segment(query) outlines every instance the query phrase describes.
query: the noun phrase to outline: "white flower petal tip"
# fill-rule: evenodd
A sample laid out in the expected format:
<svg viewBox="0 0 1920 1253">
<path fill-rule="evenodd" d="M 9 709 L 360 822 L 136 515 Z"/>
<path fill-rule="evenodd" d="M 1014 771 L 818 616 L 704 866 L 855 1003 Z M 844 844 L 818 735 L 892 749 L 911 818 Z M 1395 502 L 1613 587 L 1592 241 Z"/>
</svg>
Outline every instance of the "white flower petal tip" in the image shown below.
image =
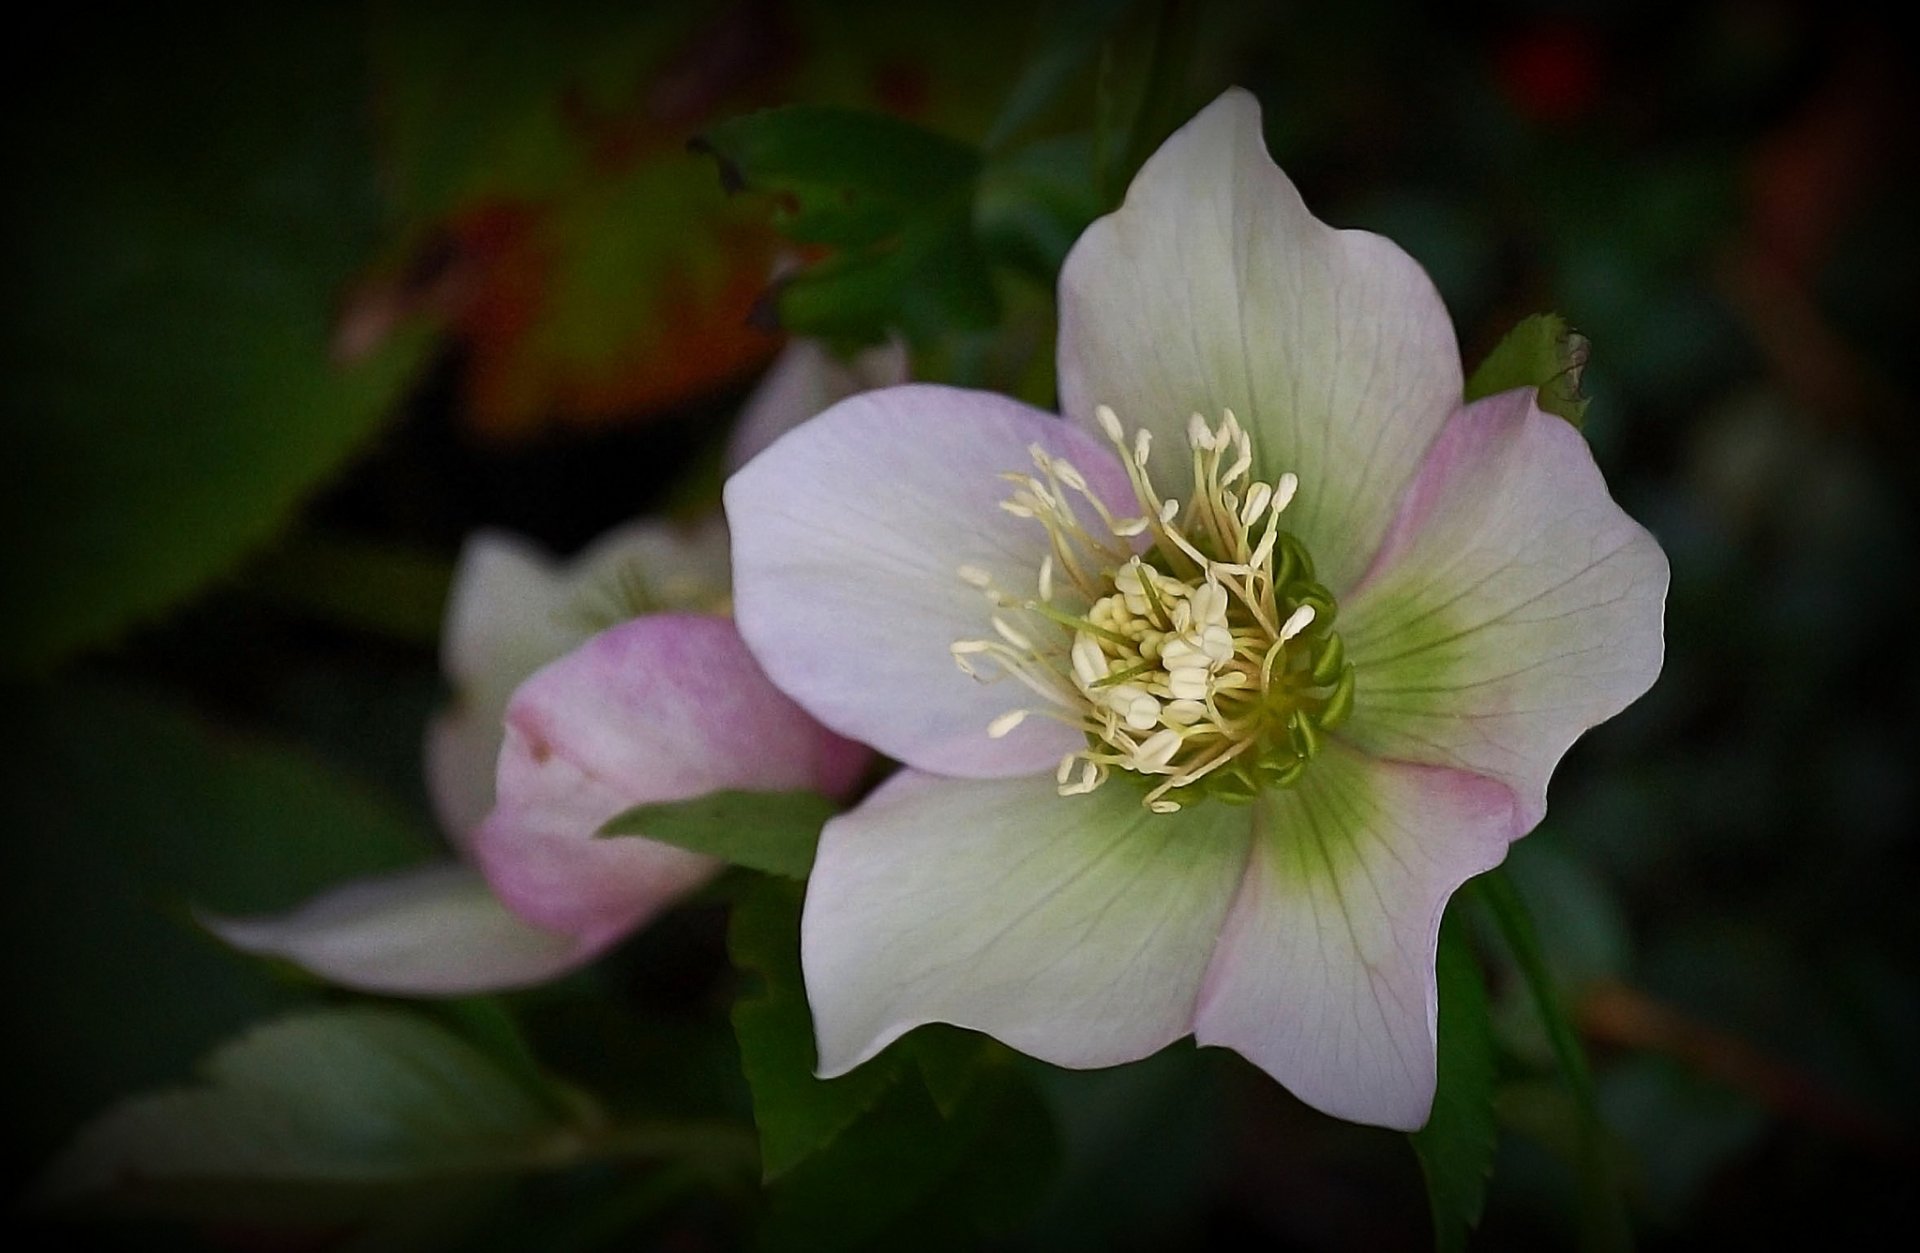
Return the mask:
<svg viewBox="0 0 1920 1253">
<path fill-rule="evenodd" d="M 509 706 L 498 774 L 499 803 L 474 837 L 473 855 L 504 902 L 529 923 L 597 945 L 609 944 L 712 876 L 719 866 L 713 859 L 642 838 L 596 839 L 603 823 L 634 805 L 685 799 L 720 790 L 812 790 L 841 795 L 856 782 L 869 754 L 823 729 L 767 680 L 728 619 L 694 614 L 652 614 L 603 632 L 522 684 Z"/>
<path fill-rule="evenodd" d="M 1498 864 L 1518 831 L 1513 793 L 1494 781 L 1458 772 L 1373 761 L 1336 747 L 1323 756 L 1296 789 L 1270 795 L 1243 883 L 1225 925 L 1198 1000 L 1193 1028 L 1199 1044 L 1232 1047 L 1313 1107 L 1340 1118 L 1403 1130 L 1418 1129 L 1428 1118 L 1434 1090 L 1437 1011 L 1435 964 L 1439 923 L 1448 898 L 1469 878 Z"/>
<path fill-rule="evenodd" d="M 1652 685 L 1662 668 L 1668 563 L 1656 540 L 1614 503 L 1584 438 L 1565 421 L 1540 411 L 1529 388 L 1484 399 L 1459 411 L 1432 447 L 1362 585 L 1343 606 L 1347 652 L 1358 677 L 1353 717 L 1343 734 L 1378 756 L 1471 770 L 1508 783 L 1521 798 L 1523 822 L 1529 830 L 1545 814 L 1548 777 L 1579 734 L 1622 711 Z"/>
<path fill-rule="evenodd" d="M 942 779 L 905 770 L 856 809 L 831 821 L 823 833 L 802 922 L 802 960 L 818 1038 L 821 1076 L 830 1077 L 854 1068 L 916 1025 L 939 1020 L 985 1031 L 1033 1056 L 1076 1069 L 1106 1066 L 1148 1055 L 1190 1031 L 1194 998 L 1246 858 L 1245 814 L 1210 810 L 1160 818 L 1115 788 L 1063 801 L 1050 777 L 981 781 Z"/>
<path fill-rule="evenodd" d="M 533 928 L 504 908 L 476 870 L 453 862 L 348 883 L 322 894 L 282 915 L 233 919 L 200 912 L 199 922 L 229 945 L 251 955 L 284 959 L 329 982 L 363 991 L 404 996 L 461 996 L 543 983 L 588 961 L 596 951 L 576 938 Z"/>
<path fill-rule="evenodd" d="M 1189 415 L 1233 412 L 1255 439 L 1254 477 L 1271 483 L 1284 471 L 1297 473 L 1300 491 L 1289 522 L 1315 556 L 1323 581 L 1338 594 L 1364 569 L 1426 447 L 1459 400 L 1463 375 L 1450 317 L 1425 271 L 1397 245 L 1369 232 L 1333 229 L 1315 218 L 1264 148 L 1259 105 L 1249 93 L 1234 88 L 1173 134 L 1139 171 L 1121 208 L 1090 225 L 1068 256 L 1060 278 L 1059 378 L 1063 413 L 1097 431 L 1103 403 L 1163 441 L 1184 441 Z M 1170 480 L 1162 494 L 1182 495 Z"/>
</svg>

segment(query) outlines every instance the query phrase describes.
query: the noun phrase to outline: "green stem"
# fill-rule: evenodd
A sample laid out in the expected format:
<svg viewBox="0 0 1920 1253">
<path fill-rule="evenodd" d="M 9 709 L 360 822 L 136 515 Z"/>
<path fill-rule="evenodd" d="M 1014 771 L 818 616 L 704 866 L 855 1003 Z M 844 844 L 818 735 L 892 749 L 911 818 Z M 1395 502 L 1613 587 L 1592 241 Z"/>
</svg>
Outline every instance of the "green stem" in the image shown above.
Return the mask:
<svg viewBox="0 0 1920 1253">
<path fill-rule="evenodd" d="M 1632 1234 L 1608 1151 L 1607 1138 L 1598 1113 L 1595 1087 L 1587 1056 L 1549 972 L 1530 911 L 1504 869 L 1495 869 L 1471 881 L 1476 893 L 1494 917 L 1516 961 L 1547 1034 L 1562 1080 L 1573 1097 L 1578 1115 L 1577 1149 L 1581 1204 L 1580 1246 L 1584 1251 L 1619 1250 L 1632 1248 Z"/>
</svg>

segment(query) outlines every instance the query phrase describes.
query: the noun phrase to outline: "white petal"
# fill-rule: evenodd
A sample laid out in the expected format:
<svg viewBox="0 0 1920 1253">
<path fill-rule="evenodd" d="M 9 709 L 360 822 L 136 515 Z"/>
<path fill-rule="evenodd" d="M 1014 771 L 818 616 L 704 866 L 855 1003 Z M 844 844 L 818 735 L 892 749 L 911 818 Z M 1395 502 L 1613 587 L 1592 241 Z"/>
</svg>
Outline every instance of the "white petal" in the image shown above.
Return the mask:
<svg viewBox="0 0 1920 1253">
<path fill-rule="evenodd" d="M 571 937 L 539 930 L 520 920 L 496 899 L 477 870 L 455 863 L 445 863 L 351 883 L 326 892 L 283 915 L 228 919 L 202 914 L 201 922 L 231 946 L 253 955 L 283 958 L 330 982 L 365 991 L 397 995 L 456 996 L 541 983 L 589 959 L 595 950 Z"/>
<path fill-rule="evenodd" d="M 1175 133 L 1144 165 L 1120 210 L 1094 223 L 1076 244 L 1061 273 L 1059 371 L 1064 413 L 1096 431 L 1095 405 L 1111 404 L 1127 426 L 1154 429 L 1163 449 L 1182 448 L 1188 415 L 1199 411 L 1215 422 L 1230 408 L 1254 437 L 1257 477 L 1270 482 L 1287 470 L 1300 476 L 1287 524 L 1308 544 L 1322 581 L 1339 594 L 1365 568 L 1424 449 L 1461 397 L 1462 379 L 1456 342 L 1445 307 L 1420 266 L 1393 243 L 1372 233 L 1334 230 L 1313 217 L 1264 149 L 1258 104 L 1244 91 L 1232 90 Z M 1184 465 L 1164 450 L 1152 466 L 1165 492 L 1184 499 Z"/>
<path fill-rule="evenodd" d="M 776 358 L 746 403 L 735 426 L 723 462 L 728 473 L 738 469 L 788 431 L 837 402 L 862 391 L 903 384 L 908 380 L 909 357 L 904 343 L 897 340 L 860 352 L 851 362 L 843 362 L 819 341 L 796 337 Z"/>
<path fill-rule="evenodd" d="M 1410 1131 L 1426 1122 L 1435 1087 L 1436 943 L 1444 904 L 1461 882 L 1499 863 L 1517 832 L 1512 793 L 1499 783 L 1458 772 L 1372 760 L 1330 744 L 1292 790 L 1270 792 L 1263 802 L 1246 880 L 1227 921 L 1198 1003 L 1194 1034 L 1200 1043 L 1233 1047 L 1306 1102 L 1337 1117 Z"/>
<path fill-rule="evenodd" d="M 1026 1053 L 1070 1068 L 1103 1066 L 1146 1056 L 1188 1032 L 1201 976 L 1247 858 L 1249 810 L 1213 805 L 1164 816 L 1146 812 L 1138 789 L 1110 783 L 1089 795 L 1060 798 L 1050 777 L 984 781 L 951 780 L 904 770 L 856 809 L 827 824 L 809 886 L 802 926 L 802 957 L 824 1076 L 846 1072 L 916 1025 L 939 1020 L 982 1030 Z"/>
<path fill-rule="evenodd" d="M 1354 713 L 1341 735 L 1383 756 L 1475 771 L 1505 781 L 1519 794 L 1528 827 L 1544 815 L 1548 777 L 1563 754 L 1582 731 L 1616 714 L 1651 686 L 1662 665 L 1662 617 L 1669 567 L 1655 540 L 1612 501 L 1583 437 L 1563 420 L 1536 409 L 1530 388 L 1486 399 L 1461 410 L 1435 443 L 1371 572 L 1341 608 L 1340 628 L 1357 675 Z"/>
<path fill-rule="evenodd" d="M 725 501 L 734 536 L 735 612 L 741 633 L 773 681 L 827 726 L 919 768 L 978 778 L 1049 770 L 1063 753 L 1084 743 L 1080 734 L 1049 719 L 1034 718 L 1004 738 L 989 739 L 985 729 L 998 715 L 1035 699 L 1011 679 L 986 684 L 962 674 L 949 651 L 955 641 L 992 636 L 993 606 L 958 571 L 974 566 L 1012 595 L 1029 592 L 1048 549 L 1043 526 L 999 509 L 1012 490 L 1001 474 L 1032 471 L 1030 444 L 1072 461 L 1113 509 L 1132 499 L 1117 457 L 1072 425 L 1001 396 L 931 385 L 912 385 L 855 396 L 787 435 L 728 481 Z"/>
</svg>

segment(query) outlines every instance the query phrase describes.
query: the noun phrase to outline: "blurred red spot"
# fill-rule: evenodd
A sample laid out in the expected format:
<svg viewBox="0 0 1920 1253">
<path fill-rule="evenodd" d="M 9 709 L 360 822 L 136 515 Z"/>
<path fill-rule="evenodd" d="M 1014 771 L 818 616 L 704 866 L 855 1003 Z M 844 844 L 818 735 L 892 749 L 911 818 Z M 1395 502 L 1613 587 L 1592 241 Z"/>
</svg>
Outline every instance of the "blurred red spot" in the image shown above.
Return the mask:
<svg viewBox="0 0 1920 1253">
<path fill-rule="evenodd" d="M 1594 36 L 1584 28 L 1573 24 L 1555 24 L 1531 28 L 1507 40 L 1496 53 L 1496 72 L 1503 91 L 1521 114 L 1533 121 L 1550 124 L 1563 124 L 1578 120 L 1592 108 L 1600 88 L 1600 50 Z"/>
</svg>

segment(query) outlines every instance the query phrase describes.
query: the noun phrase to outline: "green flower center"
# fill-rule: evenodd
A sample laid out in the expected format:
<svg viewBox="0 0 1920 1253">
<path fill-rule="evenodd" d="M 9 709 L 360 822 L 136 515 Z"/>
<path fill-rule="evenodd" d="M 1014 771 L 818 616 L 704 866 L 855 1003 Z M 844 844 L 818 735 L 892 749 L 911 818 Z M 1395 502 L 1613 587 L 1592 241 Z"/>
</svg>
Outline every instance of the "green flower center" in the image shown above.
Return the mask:
<svg viewBox="0 0 1920 1253">
<path fill-rule="evenodd" d="M 1127 468 L 1141 514 L 1118 520 L 1095 495 L 1076 467 L 1033 446 L 1035 474 L 1008 474 L 1017 489 L 1002 507 L 1047 529 L 1051 550 L 1037 570 L 1036 597 L 1009 596 L 983 571 L 964 566 L 959 575 L 993 602 L 995 639 L 961 640 L 951 648 L 963 671 L 982 678 L 978 663 L 986 660 L 1045 699 L 1039 708 L 1017 708 L 990 723 L 988 735 L 1004 736 L 1033 713 L 1058 718 L 1083 731 L 1088 746 L 1062 758 L 1056 775 L 1063 795 L 1090 791 L 1116 776 L 1142 781 L 1148 808 L 1170 813 L 1204 796 L 1246 802 L 1264 788 L 1294 784 L 1319 750 L 1324 734 L 1352 708 L 1353 674 L 1333 625 L 1337 610 L 1302 543 L 1279 523 L 1298 486 L 1290 472 L 1273 483 L 1250 481 L 1251 441 L 1230 412 L 1213 428 L 1196 414 L 1188 426 L 1194 488 L 1187 507 L 1158 497 L 1147 474 L 1151 440 L 1143 429 L 1128 445 L 1117 417 L 1103 405 L 1097 415 Z M 1097 530 L 1082 523 L 1083 509 L 1099 520 Z"/>
</svg>

